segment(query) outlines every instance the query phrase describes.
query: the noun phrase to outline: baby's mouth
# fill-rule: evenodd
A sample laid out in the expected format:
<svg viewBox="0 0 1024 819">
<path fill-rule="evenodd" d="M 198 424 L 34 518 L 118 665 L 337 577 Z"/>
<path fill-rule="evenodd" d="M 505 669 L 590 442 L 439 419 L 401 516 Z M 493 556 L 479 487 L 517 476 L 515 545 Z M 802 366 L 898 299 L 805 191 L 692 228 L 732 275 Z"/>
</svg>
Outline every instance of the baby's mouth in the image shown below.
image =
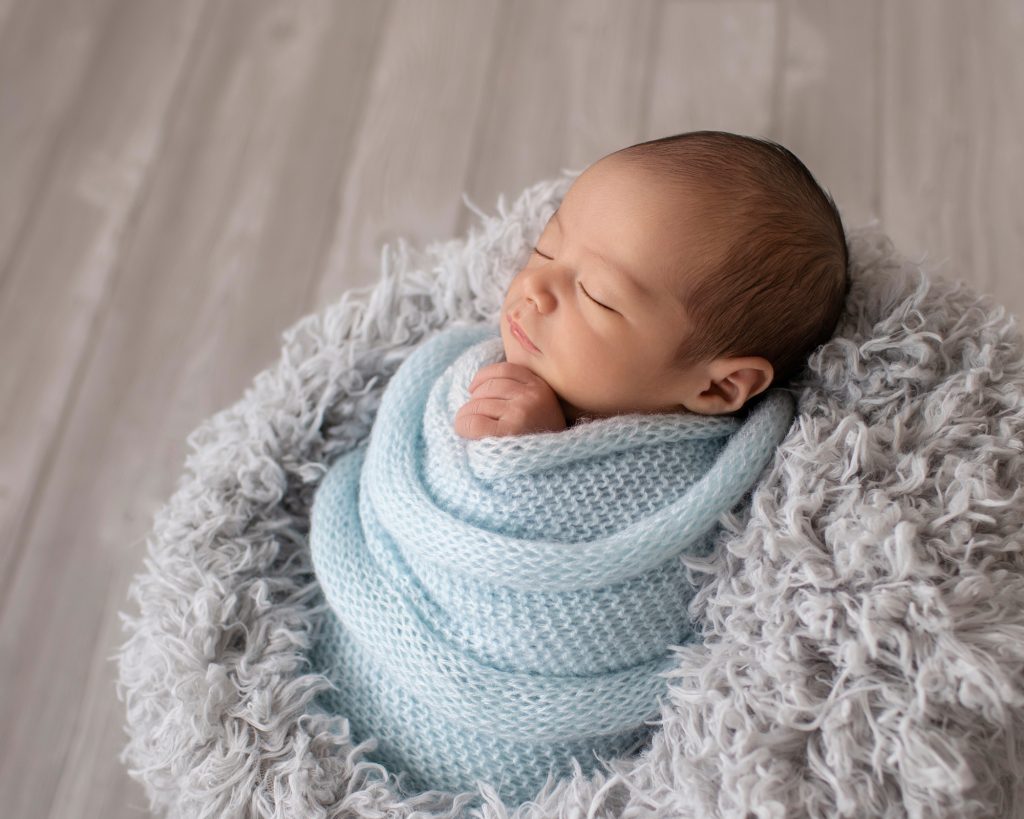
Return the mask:
<svg viewBox="0 0 1024 819">
<path fill-rule="evenodd" d="M 508 317 L 509 328 L 512 334 L 527 351 L 536 354 L 541 352 L 530 339 L 525 332 L 511 316 Z"/>
</svg>

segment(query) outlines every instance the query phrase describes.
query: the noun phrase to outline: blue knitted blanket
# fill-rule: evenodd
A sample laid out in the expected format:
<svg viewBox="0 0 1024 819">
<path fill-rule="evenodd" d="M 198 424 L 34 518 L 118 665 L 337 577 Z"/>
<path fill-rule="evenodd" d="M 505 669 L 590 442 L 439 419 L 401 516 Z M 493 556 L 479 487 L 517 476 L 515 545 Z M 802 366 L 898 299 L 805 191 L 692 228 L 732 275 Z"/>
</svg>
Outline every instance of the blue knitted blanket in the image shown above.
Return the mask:
<svg viewBox="0 0 1024 819">
<path fill-rule="evenodd" d="M 411 789 L 470 790 L 478 779 L 492 783 L 506 802 L 519 803 L 535 795 L 548 777 L 570 774 L 574 757 L 584 770 L 639 749 L 650 734 L 673 662 L 670 647 L 697 639 L 686 609 L 695 589 L 679 556 L 707 552 L 722 514 L 735 507 L 751 489 L 793 420 L 793 402 L 786 392 L 772 389 L 743 416 L 630 415 L 584 421 L 562 432 L 467 440 L 454 433 L 454 414 L 470 397 L 467 387 L 479 368 L 504 359 L 496 327 L 453 325 L 412 351 L 385 389 L 369 440 L 335 461 L 313 498 L 310 539 L 314 569 L 334 616 L 326 616 L 312 655 L 314 663 L 337 687 L 320 698 L 322 707 L 348 718 L 354 742 L 377 739 L 369 758 L 404 773 Z"/>
</svg>

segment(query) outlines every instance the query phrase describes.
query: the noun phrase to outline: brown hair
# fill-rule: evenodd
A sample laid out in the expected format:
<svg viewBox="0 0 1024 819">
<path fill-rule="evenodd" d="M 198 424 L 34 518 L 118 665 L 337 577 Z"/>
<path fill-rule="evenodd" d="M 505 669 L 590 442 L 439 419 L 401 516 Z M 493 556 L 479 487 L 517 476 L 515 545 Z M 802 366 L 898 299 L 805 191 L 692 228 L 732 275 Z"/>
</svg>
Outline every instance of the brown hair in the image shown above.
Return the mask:
<svg viewBox="0 0 1024 819">
<path fill-rule="evenodd" d="M 684 282 L 679 295 L 694 328 L 678 349 L 676 366 L 683 367 L 725 356 L 758 356 L 766 358 L 774 368 L 773 386 L 783 383 L 802 369 L 809 354 L 833 335 L 849 289 L 848 253 L 842 221 L 833 200 L 799 159 L 785 147 L 769 140 L 716 131 L 695 131 L 648 141 L 617 151 L 614 155 L 637 163 L 672 183 L 702 194 L 700 221 L 711 237 L 695 272 L 679 279 Z"/>
</svg>

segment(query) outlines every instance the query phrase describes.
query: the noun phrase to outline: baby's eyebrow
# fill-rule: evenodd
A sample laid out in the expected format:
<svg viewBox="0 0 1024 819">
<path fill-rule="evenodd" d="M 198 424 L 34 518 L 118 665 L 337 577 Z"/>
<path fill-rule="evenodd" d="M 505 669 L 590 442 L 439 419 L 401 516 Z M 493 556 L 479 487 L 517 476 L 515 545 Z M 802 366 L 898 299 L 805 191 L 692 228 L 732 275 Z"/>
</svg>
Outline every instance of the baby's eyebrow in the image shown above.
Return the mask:
<svg viewBox="0 0 1024 819">
<path fill-rule="evenodd" d="M 605 255 L 599 251 L 595 250 L 591 253 L 601 260 L 605 267 L 620 273 L 629 285 L 636 291 L 646 298 L 654 298 L 653 292 L 641 283 L 638 278 L 630 273 L 626 267 L 614 262 Z M 552 216 L 553 221 L 558 225 L 560 231 L 564 231 L 559 214 L 560 209 L 556 209 Z"/>
</svg>

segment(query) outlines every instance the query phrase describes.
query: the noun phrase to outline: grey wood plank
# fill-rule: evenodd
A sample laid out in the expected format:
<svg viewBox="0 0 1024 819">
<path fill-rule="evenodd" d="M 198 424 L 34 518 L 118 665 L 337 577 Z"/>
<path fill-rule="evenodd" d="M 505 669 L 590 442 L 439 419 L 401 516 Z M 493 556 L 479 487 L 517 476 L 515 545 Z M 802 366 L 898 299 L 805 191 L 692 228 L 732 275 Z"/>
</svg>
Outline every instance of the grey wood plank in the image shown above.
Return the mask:
<svg viewBox="0 0 1024 819">
<path fill-rule="evenodd" d="M 561 171 L 563 167 L 581 170 L 604 155 L 646 138 L 645 126 L 650 102 L 648 91 L 655 68 L 656 47 L 663 3 L 644 1 L 626 4 L 612 0 L 574 0 L 564 6 L 563 31 L 547 33 L 553 63 L 545 67 L 549 73 L 564 72 L 565 80 L 562 98 L 548 98 L 543 108 L 535 105 L 524 92 L 523 107 L 532 111 L 536 127 L 547 118 L 564 117 L 564 143 L 561 157 L 551 151 L 557 144 L 539 144 L 532 153 L 532 165 L 541 159 L 554 171 Z M 514 197 L 520 189 L 536 181 L 537 168 L 524 167 L 521 176 L 513 177 L 494 189 Z M 545 15 L 542 11 L 530 21 L 531 34 L 540 37 L 545 25 Z M 520 137 L 525 140 L 530 137 L 528 120 Z M 534 78 L 543 85 L 544 75 Z M 487 162 L 480 170 L 493 167 Z"/>
<path fill-rule="evenodd" d="M 26 228 L 24 244 L 6 284 L 6 297 L 0 306 L 0 344 L 7 361 L 0 371 L 3 427 L 2 485 L 8 488 L 0 508 L 0 529 L 13 535 L 4 539 L 0 562 L 0 641 L 0 688 L 16 694 L 0 703 L 0 734 L 7 739 L 0 775 L 0 795 L 15 787 L 24 794 L 26 756 L 6 752 L 6 747 L 19 747 L 17 724 L 41 738 L 27 739 L 23 749 L 39 741 L 53 742 L 48 753 L 60 753 L 60 738 L 72 725 L 55 720 L 58 709 L 45 707 L 34 729 L 25 722 L 31 718 L 20 705 L 39 688 L 26 663 L 17 660 L 18 650 L 31 650 L 35 637 L 57 639 L 59 624 L 44 603 L 52 590 L 46 578 L 47 560 L 61 567 L 68 558 L 89 562 L 88 545 L 70 546 L 80 529 L 48 546 L 57 553 L 33 552 L 32 522 L 55 520 L 54 510 L 68 511 L 60 502 L 48 507 L 41 486 L 50 476 L 46 472 L 68 466 L 54 456 L 77 385 L 81 364 L 113 278 L 121 235 L 130 219 L 159 146 L 160 132 L 196 21 L 197 2 L 150 7 L 128 2 L 110 20 L 67 126 L 67 136 L 41 193 L 37 217 Z M 26 551 L 35 568 L 26 574 L 16 559 Z M 71 590 L 81 606 L 89 599 L 89 586 Z M 87 655 L 90 647 L 75 639 L 66 648 Z M 72 704 L 68 696 L 56 696 L 53 701 Z M 78 483 L 88 483 L 85 474 L 76 472 Z M 35 571 L 32 583 L 22 582 Z"/>
<path fill-rule="evenodd" d="M 652 44 L 657 33 L 659 2 L 644 0 L 627 4 L 606 0 L 578 0 L 555 4 L 534 1 L 503 4 L 498 25 L 501 35 L 495 42 L 482 115 L 465 189 L 471 201 L 485 212 L 493 212 L 499 195 L 512 200 L 528 185 L 560 174 L 562 169 L 581 170 L 605 154 L 642 139 L 648 88 L 653 67 Z M 457 230 L 460 235 L 479 219 L 472 211 L 462 209 Z"/>
<path fill-rule="evenodd" d="M 305 300 L 317 280 L 336 205 L 334 198 L 358 126 L 387 5 L 306 0 L 292 4 L 212 3 L 165 137 L 166 146 L 143 208 L 119 263 L 124 273 L 109 296 L 110 313 L 83 378 L 83 389 L 69 423 L 62 460 L 87 465 L 102 486 L 85 508 L 74 500 L 75 472 L 55 476 L 47 496 L 65 504 L 92 547 L 94 566 L 75 568 L 95 585 L 94 601 L 73 603 L 75 618 L 88 625 L 65 630 L 38 650 L 53 660 L 64 640 L 87 640 L 86 627 L 98 630 L 87 663 L 64 661 L 81 686 L 65 763 L 54 789 L 53 816 L 66 816 L 66 805 L 75 804 L 78 817 L 138 816 L 146 801 L 117 759 L 123 744 L 124 705 L 115 698 L 116 667 L 108 661 L 122 640 L 120 618 L 129 578 L 139 566 L 144 536 L 157 506 L 170 495 L 181 470 L 187 434 L 207 415 L 237 400 L 256 372 L 277 357 L 281 331 L 310 309 Z M 34 533 L 33 551 L 60 537 L 61 523 Z M 58 577 L 50 585 L 69 584 L 70 578 Z"/>
<path fill-rule="evenodd" d="M 370 285 L 379 278 L 382 246 L 403 237 L 415 248 L 452 235 L 464 206 L 461 196 L 484 92 L 493 37 L 497 36 L 497 0 L 396 0 L 381 46 L 358 136 L 338 191 L 339 209 L 321 279 L 311 301 L 314 308 L 337 300 L 345 289 Z"/>
<path fill-rule="evenodd" d="M 690 2 L 574 2 L 555 5 L 520 3 L 504 6 L 500 26 L 507 36 L 497 45 L 493 69 L 495 93 L 489 93 L 482 138 L 468 189 L 473 200 L 487 210 L 497 195 L 516 196 L 523 187 L 565 169 L 581 170 L 609 152 L 643 140 L 698 128 L 754 129 L 771 123 L 770 95 L 775 47 L 776 6 L 771 0 L 744 0 L 710 3 Z M 474 214 L 462 214 L 460 230 L 475 220 Z"/>
<path fill-rule="evenodd" d="M 66 707 L 63 714 L 72 724 L 59 768 L 31 773 L 20 786 L 31 795 L 42 793 L 40 780 L 45 776 L 53 795 L 50 804 L 40 804 L 39 816 L 54 819 L 141 819 L 152 815 L 143 788 L 129 777 L 126 766 L 118 758 L 124 743 L 125 705 L 117 700 L 116 692 L 117 612 L 125 608 L 125 591 L 132 576 L 143 568 L 144 539 L 139 537 L 127 545 L 135 547 L 136 554 L 114 561 L 107 560 L 108 586 L 104 596 L 90 602 L 100 624 L 97 638 L 86 663 L 68 668 L 80 680 L 81 696 Z"/>
<path fill-rule="evenodd" d="M 55 153 L 60 150 L 61 123 L 79 101 L 81 82 L 93 60 L 113 0 L 25 0 L 15 5 L 13 0 L 0 3 L 0 178 L 5 182 L 0 188 L 0 301 L 9 298 L 4 285 L 25 226 L 36 207 Z"/>
<path fill-rule="evenodd" d="M 797 154 L 836 201 L 847 229 L 880 216 L 879 89 L 881 83 L 879 51 L 880 5 L 874 0 L 851 3 L 841 0 L 787 0 L 780 7 L 783 12 L 782 43 L 773 137 Z"/>
<path fill-rule="evenodd" d="M 96 47 L 97 56 L 63 120 L 61 140 L 48 140 L 48 130 L 21 135 L 56 143 L 57 149 L 47 159 L 48 171 L 31 178 L 14 173 L 14 185 L 39 185 L 32 220 L 20 229 L 17 254 L 11 258 L 0 301 L 0 345 L 11 361 L 0 370 L 0 488 L 0 531 L 11 534 L 0 542 L 0 601 L 4 600 L 33 511 L 33 498 L 43 476 L 98 315 L 103 313 L 105 296 L 114 272 L 118 243 L 139 198 L 147 172 L 158 149 L 160 122 L 167 110 L 194 21 L 195 1 L 174 10 L 152 11 L 142 4 L 132 4 L 104 17 L 108 24 Z M 0 145 L 0 162 L 16 161 L 21 153 L 14 144 L 17 130 L 0 126 L 9 142 Z M 29 91 L 53 97 L 58 92 L 29 80 Z M 31 43 L 41 49 L 46 32 L 37 32 Z M 136 40 L 117 37 L 125 27 L 138 35 Z M 34 116 L 28 123 L 41 129 L 45 117 Z M 44 48 L 51 57 L 61 43 L 60 39 Z M 70 49 L 71 68 L 81 70 L 74 50 Z M 87 27 L 77 38 L 94 39 L 95 33 Z M 22 210 L 12 202 L 0 213 Z M 7 102 L 15 106 L 21 95 L 14 94 Z M 26 56 L 26 70 L 37 68 Z"/>
<path fill-rule="evenodd" d="M 8 22 L 11 16 L 12 11 L 17 4 L 18 0 L 0 0 L 0 48 L 3 42 L 2 38 Z M 22 0 L 23 4 L 26 1 Z"/>
<path fill-rule="evenodd" d="M 773 96 L 779 50 L 779 11 L 775 3 L 758 0 L 725 0 L 713 2 L 691 0 L 687 2 L 669 2 L 664 8 L 656 47 L 657 59 L 650 87 L 651 111 L 647 124 L 647 139 L 692 130 L 722 130 L 757 136 L 771 136 L 773 123 Z"/>
<path fill-rule="evenodd" d="M 1024 70 L 1020 45 L 1024 40 L 1024 4 L 1011 0 L 969 4 L 955 0 L 889 1 L 884 6 L 882 133 L 883 146 L 882 223 L 901 250 L 913 257 L 923 257 L 932 269 L 951 280 L 962 279 L 981 291 L 993 294 L 1019 317 L 1024 317 L 1024 280 L 1020 273 L 1024 259 L 1024 142 Z"/>
<path fill-rule="evenodd" d="M 0 347 L 5 354 L 3 401 L 4 433 L 3 484 L 7 488 L 0 527 L 14 537 L 4 539 L 0 625 L 0 688 L 6 693 L 0 705 L 0 736 L 4 737 L 0 769 L 0 804 L 13 816 L 45 815 L 52 797 L 54 772 L 61 770 L 82 694 L 80 668 L 91 660 L 98 604 L 106 598 L 106 572 L 95 532 L 80 521 L 70 505 L 39 487 L 63 475 L 64 491 L 87 505 L 89 493 L 103 490 L 91 482 L 93 462 L 62 461 L 57 449 L 78 383 L 81 363 L 91 346 L 94 325 L 102 320 L 107 292 L 114 277 L 121 236 L 128 227 L 160 143 L 161 122 L 171 103 L 197 20 L 200 2 L 175 4 L 122 3 L 107 20 L 89 68 L 63 124 L 63 138 L 41 191 L 33 221 L 24 227 L 23 245 L 8 279 L 0 312 Z M 12 547 L 30 552 L 16 565 Z"/>
</svg>

